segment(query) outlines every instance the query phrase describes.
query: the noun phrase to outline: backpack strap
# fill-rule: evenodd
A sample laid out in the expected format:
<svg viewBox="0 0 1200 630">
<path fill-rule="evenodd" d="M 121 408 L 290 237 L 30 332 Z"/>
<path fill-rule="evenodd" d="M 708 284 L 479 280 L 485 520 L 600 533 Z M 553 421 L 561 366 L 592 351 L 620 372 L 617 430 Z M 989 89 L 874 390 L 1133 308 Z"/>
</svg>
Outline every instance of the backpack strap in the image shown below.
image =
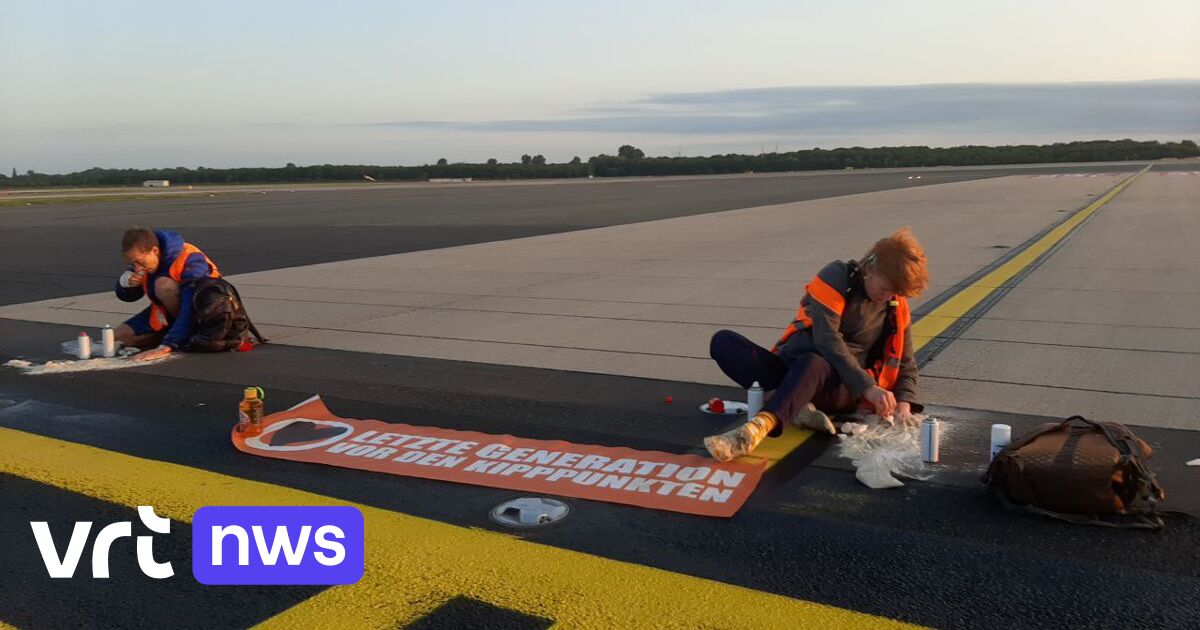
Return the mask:
<svg viewBox="0 0 1200 630">
<path fill-rule="evenodd" d="M 1138 522 L 1118 523 L 1104 520 L 1095 515 L 1089 516 L 1057 512 L 1033 505 L 1015 505 L 1000 492 L 995 493 L 1007 507 L 1019 509 L 1073 523 L 1121 528 L 1161 529 L 1163 525 L 1158 508 L 1158 501 L 1166 496 L 1156 476 L 1144 463 L 1141 452 L 1141 446 L 1131 432 L 1123 426 L 1093 421 L 1076 414 L 1060 422 L 1047 424 L 1011 443 L 1004 450 L 1021 448 L 1044 434 L 1068 429 L 1076 422 L 1097 429 L 1119 453 L 1122 463 L 1130 465 L 1137 473 L 1137 486 L 1133 501 L 1144 501 L 1149 507 L 1149 514 L 1137 512 L 1132 514 Z M 983 483 L 990 485 L 994 472 L 990 465 L 983 478 Z M 1027 496 L 1034 496 L 1025 475 L 1020 475 L 1026 484 Z"/>
<path fill-rule="evenodd" d="M 242 308 L 245 315 L 249 330 L 257 339 L 259 344 L 266 344 L 269 340 L 260 333 L 250 317 L 244 306 L 244 302 L 241 297 L 235 285 L 226 281 Z"/>
</svg>

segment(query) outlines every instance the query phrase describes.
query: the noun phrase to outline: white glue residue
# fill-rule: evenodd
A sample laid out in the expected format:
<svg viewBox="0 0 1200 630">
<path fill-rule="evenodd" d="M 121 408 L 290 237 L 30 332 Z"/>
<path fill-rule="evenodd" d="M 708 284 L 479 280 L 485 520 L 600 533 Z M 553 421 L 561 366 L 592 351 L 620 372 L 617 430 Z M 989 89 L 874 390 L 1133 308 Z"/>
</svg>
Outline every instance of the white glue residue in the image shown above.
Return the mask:
<svg viewBox="0 0 1200 630">
<path fill-rule="evenodd" d="M 866 416 L 861 423 L 844 423 L 843 428 L 847 432 L 839 435 L 839 455 L 851 460 L 856 469 L 856 478 L 865 485 L 875 489 L 904 486 L 903 482 L 896 479 L 895 475 L 923 481 L 932 477 L 932 472 L 920 457 L 920 426 L 892 426 L 875 416 Z M 942 438 L 946 438 L 946 424 L 942 423 Z M 924 418 L 918 414 L 918 421 Z"/>
<path fill-rule="evenodd" d="M 172 353 L 160 358 L 145 361 L 137 362 L 127 358 L 98 358 L 83 360 L 73 360 L 52 361 L 39 365 L 23 360 L 15 359 L 8 361 L 4 366 L 21 369 L 23 374 L 28 375 L 58 374 L 122 369 L 152 365 L 176 358 L 176 354 Z"/>
</svg>

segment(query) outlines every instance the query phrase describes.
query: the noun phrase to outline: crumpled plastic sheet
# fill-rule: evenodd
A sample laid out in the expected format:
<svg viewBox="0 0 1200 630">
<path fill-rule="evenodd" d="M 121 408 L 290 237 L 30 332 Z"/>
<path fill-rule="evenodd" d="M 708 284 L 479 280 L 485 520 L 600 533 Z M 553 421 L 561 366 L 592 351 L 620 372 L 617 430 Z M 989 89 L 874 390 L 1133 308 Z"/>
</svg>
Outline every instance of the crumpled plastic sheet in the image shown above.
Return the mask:
<svg viewBox="0 0 1200 630">
<path fill-rule="evenodd" d="M 919 480 L 927 480 L 933 476 L 933 471 L 920 457 L 920 426 L 905 427 L 892 425 L 876 416 L 859 416 L 854 422 L 843 422 L 839 435 L 839 455 L 850 459 L 856 470 L 856 478 L 865 485 L 874 489 L 900 487 L 904 485 L 896 476 Z M 946 423 L 941 424 L 941 438 L 946 438 Z M 923 416 L 917 415 L 918 420 L 924 420 Z"/>
</svg>

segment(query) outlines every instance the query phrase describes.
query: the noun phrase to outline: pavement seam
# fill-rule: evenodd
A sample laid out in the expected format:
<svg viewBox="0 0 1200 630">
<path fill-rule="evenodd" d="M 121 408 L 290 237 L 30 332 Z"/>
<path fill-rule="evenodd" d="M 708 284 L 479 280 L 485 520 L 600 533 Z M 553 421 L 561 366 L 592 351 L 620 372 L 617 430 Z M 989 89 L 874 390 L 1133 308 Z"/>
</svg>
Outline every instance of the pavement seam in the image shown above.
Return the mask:
<svg viewBox="0 0 1200 630">
<path fill-rule="evenodd" d="M 918 366 L 924 366 L 947 347 L 973 323 L 997 303 L 1012 288 L 1057 252 L 1069 238 L 1134 181 L 1153 167 L 1153 163 L 1149 163 L 1142 169 L 1113 186 L 1108 191 L 1048 230 L 1035 241 L 1027 243 L 1004 263 L 986 274 L 973 285 L 946 299 L 935 308 L 924 313 L 922 319 L 914 324 L 914 338 L 922 338 L 915 342 Z M 1045 245 L 1045 249 L 1019 267 L 1011 270 L 1007 268 L 1029 252 Z M 932 340 L 938 340 L 937 344 L 926 349 Z M 933 331 L 924 332 L 925 322 Z M 964 303 L 954 304 L 961 295 Z M 946 314 L 938 314 L 945 309 Z M 988 290 L 980 295 L 981 290 Z"/>
<path fill-rule="evenodd" d="M 1165 394 L 1153 394 L 1142 392 L 1136 392 L 1076 387 L 1061 385 L 1048 385 L 1036 383 L 987 379 L 948 376 L 932 375 L 926 374 L 924 378 L 996 384 L 1014 385 L 1056 390 L 1064 390 L 1132 396 L 1152 398 L 1186 400 L 1200 400 L 1200 396 L 1189 396 Z"/>
</svg>

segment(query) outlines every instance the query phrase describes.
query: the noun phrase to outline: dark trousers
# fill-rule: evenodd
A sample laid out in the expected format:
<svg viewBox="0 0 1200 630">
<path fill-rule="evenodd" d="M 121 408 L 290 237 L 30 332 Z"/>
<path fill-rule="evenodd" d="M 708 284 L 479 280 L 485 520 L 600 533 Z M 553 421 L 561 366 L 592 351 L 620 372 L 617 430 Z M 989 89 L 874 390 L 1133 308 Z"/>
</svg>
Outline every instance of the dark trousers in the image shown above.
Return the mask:
<svg viewBox="0 0 1200 630">
<path fill-rule="evenodd" d="M 782 430 L 782 423 L 790 421 L 803 406 L 810 402 L 826 413 L 837 413 L 853 411 L 855 405 L 852 397 L 829 362 L 816 353 L 802 354 L 790 366 L 777 355 L 733 331 L 721 330 L 713 335 L 710 344 L 710 355 L 726 375 L 747 390 L 756 380 L 765 391 L 775 391 L 765 402 L 763 410 L 772 412 L 781 422 L 769 434 L 776 437 Z"/>
</svg>

